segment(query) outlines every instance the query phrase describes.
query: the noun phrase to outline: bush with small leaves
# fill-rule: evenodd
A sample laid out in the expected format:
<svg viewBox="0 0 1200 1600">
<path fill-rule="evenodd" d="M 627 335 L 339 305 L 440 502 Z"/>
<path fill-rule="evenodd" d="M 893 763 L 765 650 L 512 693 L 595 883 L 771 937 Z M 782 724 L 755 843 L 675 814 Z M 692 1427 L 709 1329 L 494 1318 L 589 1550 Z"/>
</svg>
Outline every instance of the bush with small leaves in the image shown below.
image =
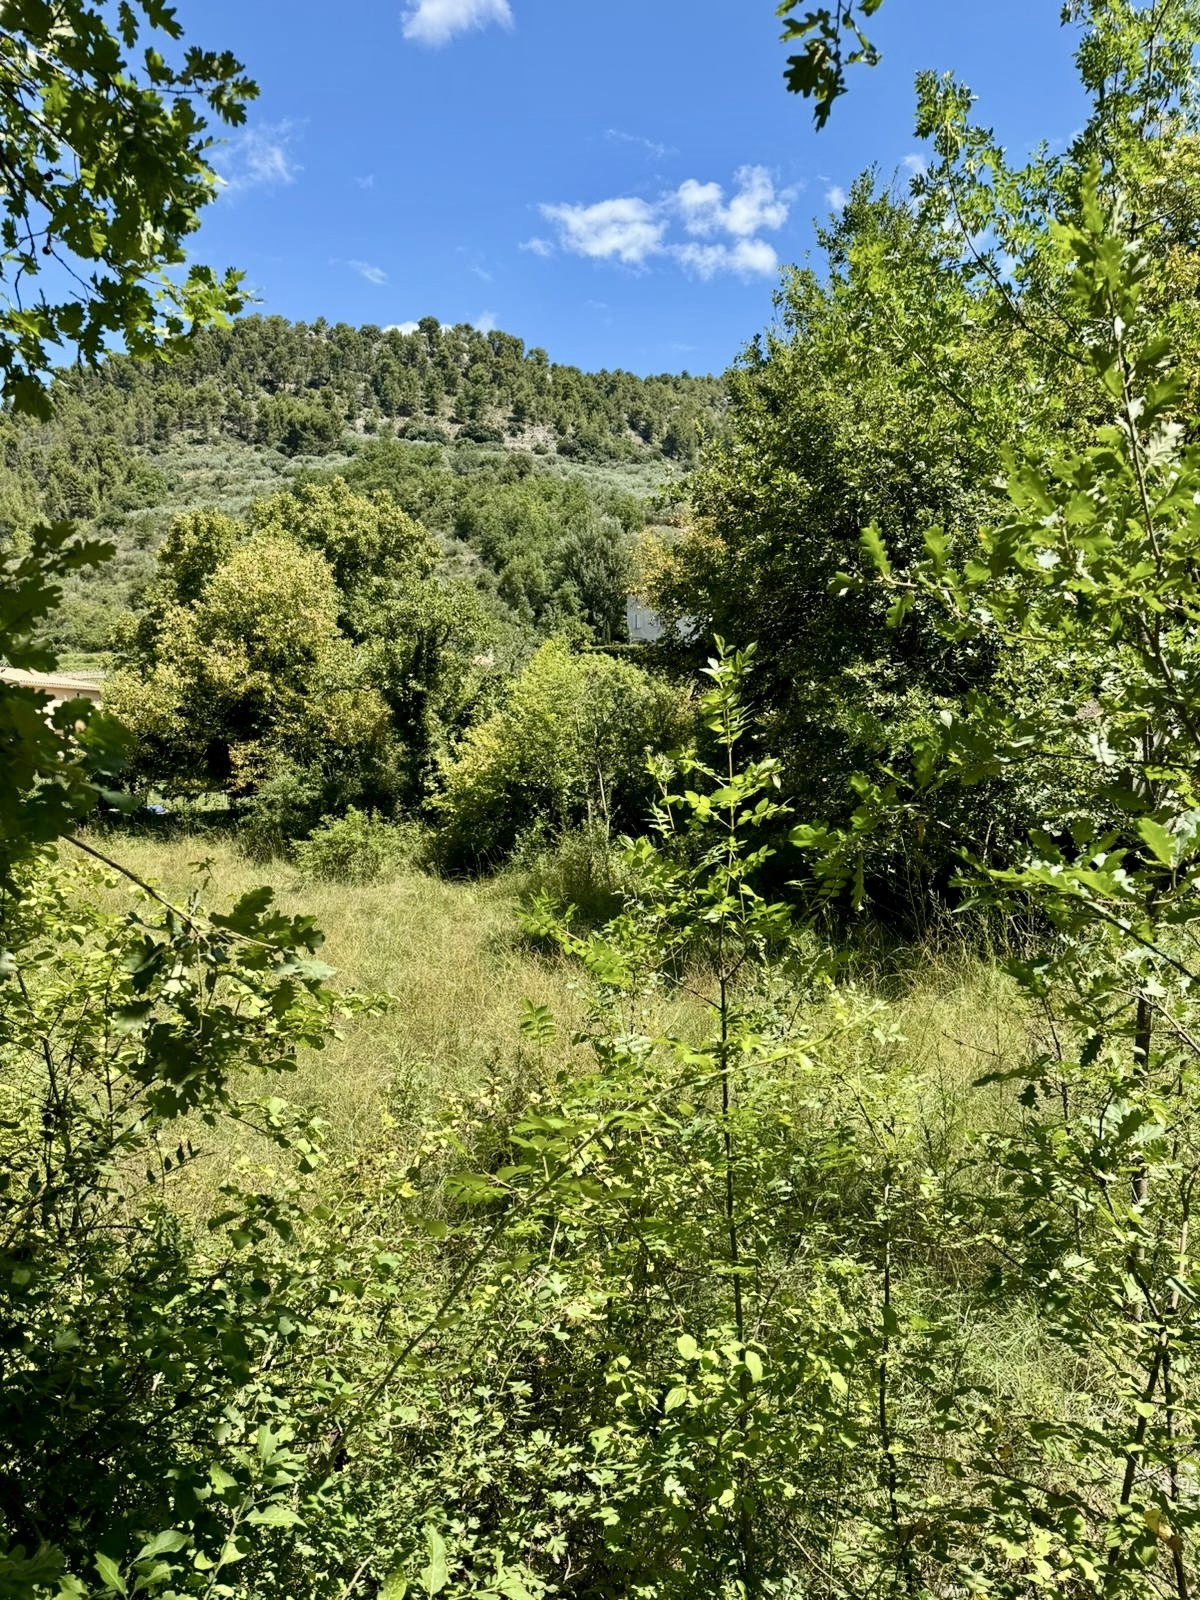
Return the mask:
<svg viewBox="0 0 1200 1600">
<path fill-rule="evenodd" d="M 390 822 L 349 805 L 344 815 L 324 819 L 309 835 L 294 846 L 293 858 L 303 880 L 365 885 L 386 882 L 415 861 L 422 848 L 421 830 L 414 824 Z"/>
<path fill-rule="evenodd" d="M 511 685 L 502 708 L 468 732 L 445 771 L 445 789 L 437 804 L 442 824 L 438 847 L 443 859 L 456 868 L 496 867 L 510 856 L 523 834 L 540 823 L 548 839 L 582 824 L 636 829 L 647 816 L 654 792 L 646 755 L 673 745 L 686 725 L 686 708 L 676 690 L 636 666 L 598 653 L 576 653 L 557 638 L 542 646 Z"/>
</svg>

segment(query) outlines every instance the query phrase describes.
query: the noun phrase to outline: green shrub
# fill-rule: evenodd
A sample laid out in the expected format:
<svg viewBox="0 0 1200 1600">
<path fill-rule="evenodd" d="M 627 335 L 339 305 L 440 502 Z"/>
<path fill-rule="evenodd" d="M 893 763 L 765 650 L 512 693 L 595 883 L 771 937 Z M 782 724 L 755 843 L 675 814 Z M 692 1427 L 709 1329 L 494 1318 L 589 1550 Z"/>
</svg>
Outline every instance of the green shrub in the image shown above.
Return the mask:
<svg viewBox="0 0 1200 1600">
<path fill-rule="evenodd" d="M 460 437 L 481 444 L 494 443 L 503 444 L 505 436 L 503 429 L 494 425 L 476 421 L 472 421 L 465 424 L 460 431 Z"/>
<path fill-rule="evenodd" d="M 353 884 L 367 884 L 386 880 L 415 858 L 420 846 L 420 831 L 413 825 L 395 824 L 350 806 L 343 816 L 326 818 L 303 840 L 294 846 L 294 860 L 303 878 Z"/>
<path fill-rule="evenodd" d="M 6 1477 L 0 1517 L 0 1591 L 6 1599 L 140 1593 L 213 1594 L 212 1574 L 244 1528 L 287 1528 L 300 1520 L 288 1502 L 306 1454 L 322 1447 L 321 1424 L 301 1435 L 312 1390 L 294 1412 L 263 1354 L 279 1339 L 280 1315 L 308 1293 L 297 1256 L 283 1245 L 299 1231 L 300 1197 L 322 1159 L 317 1125 L 271 1091 L 295 1068 L 298 1050 L 324 1040 L 335 1009 L 314 959 L 322 938 L 311 919 L 280 914 L 268 889 L 247 893 L 210 921 L 195 896 L 183 915 L 150 890 L 126 891 L 90 866 L 65 869 L 51 856 L 27 868 L 2 904 L 12 980 L 4 985 L 0 1215 L 5 1290 L 0 1299 L 0 1422 Z M 273 1159 L 271 1190 L 231 1153 L 242 1138 L 265 1136 Z M 198 1138 L 225 1141 L 220 1191 L 197 1186 Z M 98 1590 L 91 1573 L 119 1574 Z M 257 1581 L 241 1594 L 273 1592 Z"/>
<path fill-rule="evenodd" d="M 237 835 L 239 848 L 251 860 L 262 864 L 289 855 L 293 841 L 305 834 L 328 808 L 322 804 L 322 775 L 316 767 L 300 767 L 285 759 L 274 763 L 269 774 L 258 786 L 250 800 L 239 807 L 237 817 Z"/>
<path fill-rule="evenodd" d="M 599 654 L 576 654 L 559 638 L 541 647 L 509 688 L 506 701 L 496 713 L 469 731 L 445 773 L 445 791 L 438 804 L 444 822 L 438 850 L 449 866 L 475 868 L 507 861 L 529 830 L 538 825 L 548 840 L 582 825 L 600 824 L 619 831 L 643 824 L 654 794 L 645 756 L 680 743 L 687 717 L 675 689 L 630 664 Z"/>
<path fill-rule="evenodd" d="M 409 423 L 402 428 L 402 437 L 408 440 L 441 444 L 450 443 L 450 435 L 446 428 L 433 421 Z"/>
<path fill-rule="evenodd" d="M 569 908 L 567 919 L 572 926 L 597 927 L 616 917 L 631 886 L 624 850 L 619 849 L 602 821 L 594 821 L 560 835 L 556 840 L 547 840 L 544 828 L 535 829 L 521 841 L 513 864 L 524 872 L 523 894 L 533 900 L 543 898 L 560 907 Z"/>
</svg>

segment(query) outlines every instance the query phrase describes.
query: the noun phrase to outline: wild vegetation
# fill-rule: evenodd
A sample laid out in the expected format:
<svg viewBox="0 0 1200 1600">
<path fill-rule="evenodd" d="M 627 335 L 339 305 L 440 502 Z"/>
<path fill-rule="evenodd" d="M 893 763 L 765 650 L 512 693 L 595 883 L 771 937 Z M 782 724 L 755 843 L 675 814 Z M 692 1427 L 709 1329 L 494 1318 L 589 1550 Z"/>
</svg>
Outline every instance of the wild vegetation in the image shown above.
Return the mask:
<svg viewBox="0 0 1200 1600">
<path fill-rule="evenodd" d="M 623 636 L 625 543 L 654 519 L 670 481 L 723 424 L 719 382 L 685 375 L 643 379 L 622 372 L 591 374 L 556 365 L 512 336 L 423 319 L 414 331 L 290 324 L 280 317 L 252 317 L 194 332 L 166 364 L 109 355 L 98 368 L 59 372 L 52 385 L 53 417 L 47 422 L 11 412 L 0 419 L 0 530 L 16 534 L 41 518 L 89 524 L 114 544 L 114 559 L 71 580 L 45 631 L 49 642 L 72 653 L 107 651 L 124 616 L 140 607 L 153 574 L 155 552 L 179 512 L 215 508 L 234 516 L 296 480 L 338 472 L 353 484 L 385 489 L 442 541 L 448 571 L 465 567 L 498 612 L 547 633 L 579 616 L 603 638 Z"/>
<path fill-rule="evenodd" d="M 0 1597 L 113 1596 L 801 1597 L 1191 1598 L 1200 1536 L 1197 935 L 1200 930 L 1200 446 L 1194 437 L 1200 208 L 1194 0 L 1082 0 L 1065 11 L 1092 114 L 1068 149 L 1013 167 L 953 79 L 920 79 L 917 117 L 932 163 L 903 195 L 864 177 L 823 241 L 829 270 L 788 276 L 776 326 L 728 377 L 728 410 L 654 538 L 636 498 L 549 470 L 536 455 L 391 436 L 344 450 L 389 349 L 433 382 L 441 351 L 483 350 L 466 330 L 353 336 L 250 322 L 189 339 L 151 378 L 124 358 L 43 391 L 44 355 L 6 324 L 11 438 L 57 449 L 41 402 L 131 408 L 214 375 L 213 430 L 292 425 L 341 454 L 223 505 L 175 504 L 141 585 L 124 591 L 104 712 L 0 681 L 0 1150 Z M 232 116 L 249 89 L 236 62 L 197 54 L 178 83 L 152 54 L 138 102 L 152 130 L 157 195 L 177 229 L 113 228 L 114 267 L 129 280 L 166 265 L 209 185 L 197 98 Z M 39 512 L 18 481 L 0 598 L 0 652 L 13 667 L 45 666 L 63 581 L 111 552 Z M 121 11 L 117 36 L 72 0 L 79 43 L 22 5 L 7 20 L 36 49 L 0 59 L 0 75 L 63 71 L 101 106 L 126 83 L 111 62 L 171 16 Z M 793 83 L 826 114 L 879 0 L 788 17 Z M 617 647 L 616 597 L 638 582 L 672 626 L 658 647 Z M 463 431 L 498 403 L 471 370 L 427 412 Z M 142 300 L 126 337 L 140 355 L 178 340 L 171 288 L 161 316 Z M 562 379 L 569 393 L 608 395 L 597 429 L 629 428 L 632 387 Z M 513 385 L 556 370 L 489 336 Z M 211 321 L 237 297 L 204 276 L 188 315 Z M 15 156 L 37 174 L 58 156 L 39 147 Z M 162 497 L 135 473 L 112 493 Z"/>
</svg>

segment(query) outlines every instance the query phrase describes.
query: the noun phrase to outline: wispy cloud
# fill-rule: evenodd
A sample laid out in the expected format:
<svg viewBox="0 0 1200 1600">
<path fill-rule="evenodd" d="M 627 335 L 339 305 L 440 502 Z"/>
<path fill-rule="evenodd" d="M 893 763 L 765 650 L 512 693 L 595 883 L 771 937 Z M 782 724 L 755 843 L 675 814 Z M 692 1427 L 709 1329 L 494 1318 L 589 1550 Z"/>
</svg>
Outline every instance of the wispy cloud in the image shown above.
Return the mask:
<svg viewBox="0 0 1200 1600">
<path fill-rule="evenodd" d="M 371 173 L 356 177 L 355 182 L 360 189 L 367 190 L 373 189 L 375 184 L 375 174 Z"/>
<path fill-rule="evenodd" d="M 903 156 L 902 165 L 907 172 L 914 177 L 923 176 L 928 170 L 926 159 L 920 153 L 911 153 Z"/>
<path fill-rule="evenodd" d="M 630 266 L 639 266 L 650 256 L 660 252 L 667 224 L 652 203 L 633 197 L 619 197 L 592 204 L 543 204 L 540 209 L 544 217 L 558 226 L 560 243 L 565 250 L 590 258 L 616 260 Z"/>
<path fill-rule="evenodd" d="M 481 311 L 474 321 L 473 326 L 481 333 L 486 334 L 495 330 L 499 324 L 496 313 L 489 310 Z"/>
<path fill-rule="evenodd" d="M 554 246 L 544 238 L 534 237 L 521 243 L 519 248 L 541 258 L 548 258 L 554 254 Z"/>
<path fill-rule="evenodd" d="M 837 185 L 833 185 L 827 191 L 825 196 L 827 203 L 832 210 L 840 212 L 845 208 L 848 198 L 845 190 Z"/>
<path fill-rule="evenodd" d="M 611 141 L 640 147 L 653 157 L 660 160 L 674 152 L 673 148 L 654 140 L 616 128 L 606 129 L 605 137 Z"/>
<path fill-rule="evenodd" d="M 485 284 L 491 284 L 494 280 L 494 273 L 488 265 L 486 256 L 466 245 L 460 245 L 456 247 L 456 256 L 467 258 L 466 270 Z"/>
<path fill-rule="evenodd" d="M 416 0 L 404 12 L 403 33 L 406 38 L 425 45 L 442 46 L 462 32 L 497 24 L 510 28 L 514 20 L 508 0 Z"/>
<path fill-rule="evenodd" d="M 388 281 L 388 274 L 384 269 L 372 263 L 361 260 L 354 259 L 346 262 L 348 266 L 367 282 L 375 286 L 385 286 Z"/>
<path fill-rule="evenodd" d="M 214 156 L 214 162 L 226 194 L 235 196 L 254 189 L 286 186 L 294 183 L 302 169 L 295 159 L 292 148 L 298 135 L 297 125 L 289 119 L 275 123 L 264 123 L 244 128 L 233 135 Z"/>
<path fill-rule="evenodd" d="M 540 213 L 556 226 L 558 247 L 569 253 L 639 268 L 656 258 L 669 259 L 705 280 L 723 272 L 745 277 L 774 275 L 780 264 L 774 246 L 760 235 L 782 228 L 788 217 L 794 192 L 777 189 L 766 167 L 746 166 L 738 169 L 730 193 L 718 182 L 703 182 L 692 178 L 654 200 L 626 196 L 589 204 L 542 204 Z M 529 240 L 522 247 L 542 256 L 552 252 L 545 239 Z"/>
<path fill-rule="evenodd" d="M 408 321 L 400 323 L 386 325 L 383 330 L 385 333 L 395 331 L 405 335 L 410 335 L 418 332 L 419 324 L 417 321 Z"/>
</svg>

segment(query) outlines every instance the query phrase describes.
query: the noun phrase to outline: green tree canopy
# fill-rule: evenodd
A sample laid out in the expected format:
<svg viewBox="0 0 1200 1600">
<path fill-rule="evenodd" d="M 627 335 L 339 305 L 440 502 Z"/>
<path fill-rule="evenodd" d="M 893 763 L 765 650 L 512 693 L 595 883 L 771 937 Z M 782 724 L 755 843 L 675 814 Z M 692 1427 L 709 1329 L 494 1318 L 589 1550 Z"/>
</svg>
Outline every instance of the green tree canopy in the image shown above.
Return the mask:
<svg viewBox="0 0 1200 1600">
<path fill-rule="evenodd" d="M 351 633 L 359 638 L 372 630 L 372 617 L 398 587 L 430 576 L 437 557 L 436 547 L 424 529 L 385 493 L 355 494 L 340 476 L 327 483 L 304 484 L 295 491 L 254 503 L 247 516 L 250 528 L 273 531 L 321 553 L 328 564 L 343 601 L 343 621 Z"/>
<path fill-rule="evenodd" d="M 704 638 L 760 643 L 757 697 L 791 788 L 817 814 L 833 816 L 854 803 L 855 770 L 897 755 L 959 699 L 1002 676 L 1014 704 L 1038 687 L 1019 662 L 979 638 L 948 645 L 922 600 L 892 629 L 887 598 L 836 581 L 854 563 L 860 529 L 876 522 L 889 529 L 891 559 L 898 572 L 922 554 L 924 532 L 933 525 L 964 556 L 1003 497 L 1004 464 L 1014 448 L 1086 440 L 1103 419 L 1068 339 L 1072 274 L 1059 220 L 1078 212 L 1084 172 L 1097 160 L 1107 192 L 1139 197 L 1122 223 L 1153 261 L 1150 293 L 1185 350 L 1195 347 L 1196 192 L 1187 179 L 1196 126 L 1190 63 L 1199 25 L 1191 0 L 1153 11 L 1117 0 L 1089 0 L 1066 19 L 1080 25 L 1077 64 L 1092 111 L 1070 149 L 1012 164 L 990 130 L 974 121 L 970 91 L 953 79 L 924 74 L 918 80 L 917 131 L 933 145 L 931 168 L 903 193 L 881 187 L 874 172 L 857 181 L 843 215 L 821 235 L 829 271 L 792 273 L 779 296 L 780 325 L 750 347 L 730 380 L 731 438 L 711 445 L 692 483 L 694 527 L 651 564 L 651 588 L 660 608 Z M 884 877 L 911 904 L 922 899 L 930 872 L 947 866 L 947 840 L 1015 838 L 1046 799 L 1006 775 L 931 836 L 897 835 Z"/>
<path fill-rule="evenodd" d="M 152 662 L 147 673 L 117 675 L 110 686 L 109 705 L 134 736 L 136 770 L 167 789 L 202 789 L 218 781 L 252 789 L 269 749 L 294 741 L 318 709 L 322 682 L 329 677 L 340 638 L 337 625 L 339 598 L 329 565 L 320 554 L 265 531 L 241 541 L 212 573 L 194 604 L 166 607 L 159 615 Z"/>
<path fill-rule="evenodd" d="M 107 704 L 133 736 L 132 778 L 171 794 L 226 790 L 242 805 L 266 806 L 271 818 L 264 842 L 279 847 L 346 803 L 383 811 L 422 804 L 435 780 L 435 767 L 486 702 L 495 667 L 492 625 L 472 586 L 433 573 L 435 547 L 423 528 L 385 494 L 358 495 L 337 479 L 255 503 L 242 523 L 207 510 L 178 517 L 160 547 L 147 607 L 121 645 L 122 670 L 110 681 Z"/>
</svg>

